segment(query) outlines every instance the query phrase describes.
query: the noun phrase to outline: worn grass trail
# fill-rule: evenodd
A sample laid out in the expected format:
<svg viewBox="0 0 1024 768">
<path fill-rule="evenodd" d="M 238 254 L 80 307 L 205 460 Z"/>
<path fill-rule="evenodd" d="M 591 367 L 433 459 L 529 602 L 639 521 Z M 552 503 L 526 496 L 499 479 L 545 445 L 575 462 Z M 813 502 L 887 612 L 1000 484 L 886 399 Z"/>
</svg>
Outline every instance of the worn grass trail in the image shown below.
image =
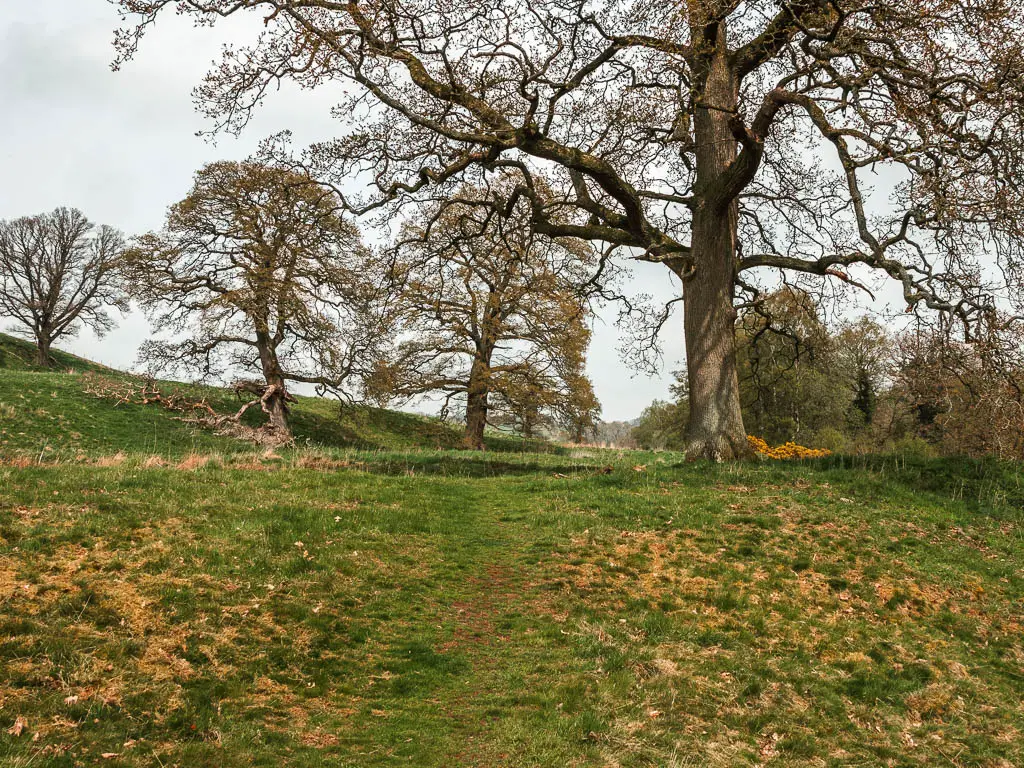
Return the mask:
<svg viewBox="0 0 1024 768">
<path fill-rule="evenodd" d="M 5 748 L 43 755 L 54 764 L 127 750 L 124 760 L 180 760 L 182 765 L 278 764 L 282 757 L 304 755 L 311 765 L 330 753 L 373 766 L 385 758 L 437 765 L 471 747 L 490 719 L 533 689 L 547 688 L 545 676 L 558 674 L 557 658 L 524 667 L 524 646 L 512 654 L 510 666 L 499 662 L 512 634 L 534 635 L 546 620 L 530 607 L 530 588 L 515 560 L 516 545 L 486 493 L 449 480 L 359 473 L 64 469 L 6 473 L 4 536 L 10 546 L 3 561 L 4 665 L 4 711 L 23 711 L 40 741 L 12 738 Z"/>
<path fill-rule="evenodd" d="M 349 457 L 352 469 L 310 469 L 307 455 L 271 460 L 188 462 L 190 469 L 143 467 L 143 457 L 106 467 L 73 464 L 0 469 L 0 727 L 0 763 L 5 765 L 356 766 L 956 765 L 1024 765 L 1021 478 L 1017 468 L 950 462 L 899 467 L 893 462 L 719 468 L 613 455 L 595 457 L 374 453 Z"/>
</svg>

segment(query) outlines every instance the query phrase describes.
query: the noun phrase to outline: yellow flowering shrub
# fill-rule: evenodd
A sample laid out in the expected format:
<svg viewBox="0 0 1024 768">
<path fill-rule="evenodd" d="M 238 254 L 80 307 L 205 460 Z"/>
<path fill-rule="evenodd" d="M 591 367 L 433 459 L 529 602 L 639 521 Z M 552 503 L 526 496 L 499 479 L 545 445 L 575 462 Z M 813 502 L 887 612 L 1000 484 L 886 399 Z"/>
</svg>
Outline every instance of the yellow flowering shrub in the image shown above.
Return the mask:
<svg viewBox="0 0 1024 768">
<path fill-rule="evenodd" d="M 748 441 L 755 453 L 766 458 L 783 460 L 788 459 L 818 458 L 830 455 L 832 451 L 825 449 L 816 449 L 804 447 L 793 442 L 787 442 L 778 446 L 771 446 L 761 438 L 753 436 L 748 436 Z"/>
</svg>

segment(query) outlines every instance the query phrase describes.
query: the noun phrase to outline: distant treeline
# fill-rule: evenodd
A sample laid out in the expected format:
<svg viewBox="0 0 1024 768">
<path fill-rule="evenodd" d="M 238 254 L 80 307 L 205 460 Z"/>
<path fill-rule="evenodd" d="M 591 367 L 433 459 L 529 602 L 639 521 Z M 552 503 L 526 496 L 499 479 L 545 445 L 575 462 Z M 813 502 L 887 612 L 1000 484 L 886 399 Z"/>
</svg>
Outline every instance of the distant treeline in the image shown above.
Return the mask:
<svg viewBox="0 0 1024 768">
<path fill-rule="evenodd" d="M 994 334 L 968 339 L 956 336 L 951 326 L 916 326 L 895 332 L 869 316 L 830 327 L 821 317 L 817 302 L 799 290 L 787 288 L 772 295 L 761 311 L 742 313 L 736 326 L 743 416 L 747 431 L 774 444 L 789 441 L 846 453 L 902 451 L 947 455 L 994 455 L 1006 458 L 1024 458 L 1024 369 L 1020 357 L 1020 340 Z M 652 402 L 625 437 L 623 425 L 607 425 L 623 443 L 650 449 L 681 449 L 688 412 L 686 374 L 677 374 L 671 402 Z"/>
</svg>

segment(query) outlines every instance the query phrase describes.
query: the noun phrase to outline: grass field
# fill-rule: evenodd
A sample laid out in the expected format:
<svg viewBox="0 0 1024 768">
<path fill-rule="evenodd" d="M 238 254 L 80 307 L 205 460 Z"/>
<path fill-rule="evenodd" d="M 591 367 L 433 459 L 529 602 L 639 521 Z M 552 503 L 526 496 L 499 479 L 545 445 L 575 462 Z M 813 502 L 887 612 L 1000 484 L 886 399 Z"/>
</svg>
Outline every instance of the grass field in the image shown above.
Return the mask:
<svg viewBox="0 0 1024 768">
<path fill-rule="evenodd" d="M 191 428 L 153 406 L 119 406 L 83 393 L 81 373 L 0 369 L 0 594 L 0 766 L 935 766 L 1024 766 L 1024 535 L 1024 474 L 1019 466 L 982 462 L 838 457 L 806 463 L 684 464 L 679 456 L 547 447 L 496 439 L 484 455 L 446 450 L 459 436 L 443 424 L 411 416 L 304 400 L 296 411 L 300 447 L 268 454 Z"/>
</svg>

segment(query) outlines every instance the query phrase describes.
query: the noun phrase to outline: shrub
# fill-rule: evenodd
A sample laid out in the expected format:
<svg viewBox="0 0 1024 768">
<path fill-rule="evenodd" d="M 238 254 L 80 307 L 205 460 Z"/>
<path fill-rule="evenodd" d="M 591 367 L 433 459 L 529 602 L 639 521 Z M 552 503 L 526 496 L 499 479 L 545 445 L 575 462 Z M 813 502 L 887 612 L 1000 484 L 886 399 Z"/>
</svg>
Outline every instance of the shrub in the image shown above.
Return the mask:
<svg viewBox="0 0 1024 768">
<path fill-rule="evenodd" d="M 814 449 L 805 447 L 792 442 L 787 442 L 781 445 L 772 447 L 763 439 L 753 436 L 748 436 L 748 440 L 755 453 L 766 458 L 783 460 L 790 459 L 818 458 L 830 455 L 831 451 L 827 449 Z"/>
</svg>

